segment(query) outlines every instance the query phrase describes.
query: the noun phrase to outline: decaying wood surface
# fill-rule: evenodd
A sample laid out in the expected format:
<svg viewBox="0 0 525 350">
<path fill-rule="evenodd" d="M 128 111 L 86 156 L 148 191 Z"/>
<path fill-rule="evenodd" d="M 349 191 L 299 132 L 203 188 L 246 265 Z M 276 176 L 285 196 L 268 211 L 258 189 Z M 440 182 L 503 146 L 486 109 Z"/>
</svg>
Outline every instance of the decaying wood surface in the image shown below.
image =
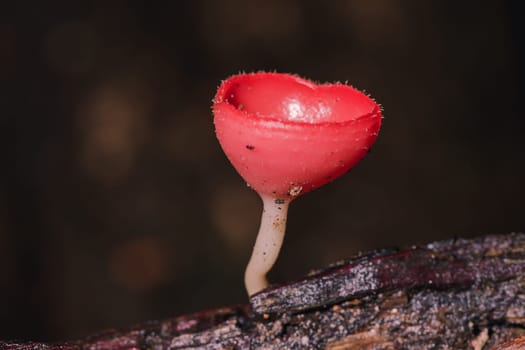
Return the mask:
<svg viewBox="0 0 525 350">
<path fill-rule="evenodd" d="M 441 349 L 510 350 L 525 349 L 525 234 L 492 235 L 470 240 L 452 240 L 434 243 L 401 251 L 379 251 L 338 263 L 323 270 L 313 272 L 302 280 L 269 288 L 253 296 L 249 305 L 222 308 L 162 321 L 155 321 L 124 331 L 113 331 L 79 341 L 61 344 L 14 343 L 0 342 L 0 349 L 40 349 L 45 350 L 110 349 L 335 349 Z"/>
</svg>

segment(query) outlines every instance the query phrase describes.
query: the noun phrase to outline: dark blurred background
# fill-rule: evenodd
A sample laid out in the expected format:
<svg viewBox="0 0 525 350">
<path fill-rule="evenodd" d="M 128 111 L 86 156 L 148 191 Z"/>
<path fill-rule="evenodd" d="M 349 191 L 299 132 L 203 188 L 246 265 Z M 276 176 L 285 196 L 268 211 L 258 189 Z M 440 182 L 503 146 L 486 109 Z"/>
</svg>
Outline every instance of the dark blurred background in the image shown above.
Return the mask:
<svg viewBox="0 0 525 350">
<path fill-rule="evenodd" d="M 0 75 L 3 83 L 1 119 L 3 162 L 0 187 L 0 339 L 52 341 L 78 338 L 109 327 L 122 327 L 152 319 L 165 318 L 213 307 L 247 302 L 242 277 L 258 227 L 261 205 L 227 161 L 215 139 L 210 105 L 220 80 L 241 71 L 269 70 L 292 72 L 317 81 L 347 81 L 373 95 L 384 107 L 384 126 L 372 153 L 346 176 L 292 203 L 287 236 L 279 261 L 270 275 L 274 281 L 286 281 L 362 250 L 416 244 L 447 238 L 524 230 L 524 126 L 522 107 L 524 88 L 524 14 L 522 1 L 394 1 L 203 0 L 162 2 L 120 1 L 18 2 L 3 10 L 0 28 Z"/>
</svg>

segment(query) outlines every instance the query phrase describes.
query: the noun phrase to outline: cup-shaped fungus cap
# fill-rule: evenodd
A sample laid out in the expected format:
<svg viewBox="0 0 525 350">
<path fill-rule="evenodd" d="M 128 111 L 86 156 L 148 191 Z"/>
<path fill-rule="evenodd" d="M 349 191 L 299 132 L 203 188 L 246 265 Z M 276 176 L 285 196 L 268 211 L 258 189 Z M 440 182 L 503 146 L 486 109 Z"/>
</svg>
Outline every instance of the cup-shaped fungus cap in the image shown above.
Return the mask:
<svg viewBox="0 0 525 350">
<path fill-rule="evenodd" d="M 335 179 L 349 170 L 367 153 L 377 137 L 381 122 L 381 110 L 379 105 L 366 95 L 350 86 L 338 83 L 317 85 L 311 81 L 289 74 L 259 72 L 232 76 L 221 83 L 213 102 L 214 122 L 218 139 L 226 155 L 235 168 L 248 184 L 260 194 L 290 200 Z"/>
</svg>

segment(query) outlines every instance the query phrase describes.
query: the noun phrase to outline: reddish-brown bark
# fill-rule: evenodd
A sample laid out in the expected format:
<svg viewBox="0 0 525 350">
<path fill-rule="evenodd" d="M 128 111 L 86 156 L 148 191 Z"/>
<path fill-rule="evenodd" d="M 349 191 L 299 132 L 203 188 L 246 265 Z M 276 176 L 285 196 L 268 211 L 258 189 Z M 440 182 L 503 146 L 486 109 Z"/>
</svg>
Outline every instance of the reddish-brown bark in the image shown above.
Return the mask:
<svg viewBox="0 0 525 350">
<path fill-rule="evenodd" d="M 434 243 L 401 251 L 380 251 L 357 257 L 313 273 L 301 280 L 269 288 L 253 296 L 249 305 L 222 308 L 162 321 L 155 321 L 127 330 L 115 331 L 66 344 L 51 344 L 0 342 L 0 349 L 40 349 L 44 350 L 103 349 L 255 349 L 263 348 L 282 349 L 469 349 L 517 350 L 525 347 L 525 234 L 510 234 L 467 240 L 452 240 Z"/>
</svg>

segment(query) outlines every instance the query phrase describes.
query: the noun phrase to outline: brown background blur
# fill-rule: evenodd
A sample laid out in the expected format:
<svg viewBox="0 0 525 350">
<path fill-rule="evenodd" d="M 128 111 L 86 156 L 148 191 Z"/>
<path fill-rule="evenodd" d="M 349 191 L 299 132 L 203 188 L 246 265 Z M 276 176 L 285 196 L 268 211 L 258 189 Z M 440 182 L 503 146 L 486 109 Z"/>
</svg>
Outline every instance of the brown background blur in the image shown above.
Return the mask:
<svg viewBox="0 0 525 350">
<path fill-rule="evenodd" d="M 269 70 L 294 73 L 319 81 L 347 81 L 373 95 L 385 108 L 384 126 L 372 153 L 346 176 L 292 203 L 287 235 L 281 256 L 270 277 L 275 281 L 285 281 L 362 250 L 420 243 L 446 238 L 523 230 L 524 164 L 523 76 L 524 12 L 520 1 L 404 1 L 203 0 L 162 2 L 118 1 L 20 1 L 3 11 L 0 27 L 0 74 L 3 85 L 1 116 L 3 163 L 0 178 L 0 339 L 64 340 L 78 338 L 109 327 L 121 327 L 152 319 L 164 318 L 218 306 L 246 302 L 242 278 L 259 223 L 260 203 L 225 159 L 214 136 L 210 104 L 220 80 L 240 71 Z"/>
</svg>

